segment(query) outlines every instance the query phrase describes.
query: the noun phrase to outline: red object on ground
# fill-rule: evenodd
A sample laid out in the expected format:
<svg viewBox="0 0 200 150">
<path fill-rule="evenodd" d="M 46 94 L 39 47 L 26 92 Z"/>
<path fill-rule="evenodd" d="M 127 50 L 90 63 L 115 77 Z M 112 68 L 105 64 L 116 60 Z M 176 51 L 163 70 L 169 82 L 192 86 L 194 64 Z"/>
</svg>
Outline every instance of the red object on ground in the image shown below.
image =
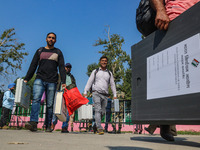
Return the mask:
<svg viewBox="0 0 200 150">
<path fill-rule="evenodd" d="M 69 90 L 68 91 L 65 87 L 64 93 L 63 95 L 65 100 L 69 115 L 69 116 L 76 110 L 81 106 L 88 103 L 89 101 L 88 99 L 82 96 L 77 87 L 76 87 L 74 88 L 73 88 Z"/>
</svg>

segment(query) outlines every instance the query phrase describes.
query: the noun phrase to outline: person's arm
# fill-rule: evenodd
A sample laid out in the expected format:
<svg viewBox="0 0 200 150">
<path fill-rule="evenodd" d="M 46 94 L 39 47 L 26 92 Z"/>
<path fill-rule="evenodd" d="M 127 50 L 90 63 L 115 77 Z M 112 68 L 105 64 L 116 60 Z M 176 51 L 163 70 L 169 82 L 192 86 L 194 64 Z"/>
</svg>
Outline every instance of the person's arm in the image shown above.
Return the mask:
<svg viewBox="0 0 200 150">
<path fill-rule="evenodd" d="M 96 70 L 93 70 L 88 80 L 84 90 L 84 96 L 87 96 L 87 93 L 91 87 L 94 81 L 94 75 Z"/>
<path fill-rule="evenodd" d="M 39 57 L 38 50 L 37 50 L 33 58 L 28 71 L 24 80 L 24 82 L 26 82 L 30 80 L 35 72 L 37 68 L 39 60 Z"/>
<path fill-rule="evenodd" d="M 110 71 L 111 75 L 110 80 L 111 89 L 113 93 L 113 99 L 117 99 L 116 88 L 113 75 Z"/>
<path fill-rule="evenodd" d="M 62 53 L 61 50 L 58 57 L 58 61 L 59 71 L 60 75 L 62 84 L 62 88 L 66 88 L 66 73 L 64 63 L 64 58 Z"/>
<path fill-rule="evenodd" d="M 167 30 L 169 25 L 170 20 L 167 14 L 166 13 L 166 12 L 164 4 L 164 0 L 150 0 L 150 2 L 152 7 L 156 12 L 155 25 L 158 29 L 163 30 Z"/>
</svg>

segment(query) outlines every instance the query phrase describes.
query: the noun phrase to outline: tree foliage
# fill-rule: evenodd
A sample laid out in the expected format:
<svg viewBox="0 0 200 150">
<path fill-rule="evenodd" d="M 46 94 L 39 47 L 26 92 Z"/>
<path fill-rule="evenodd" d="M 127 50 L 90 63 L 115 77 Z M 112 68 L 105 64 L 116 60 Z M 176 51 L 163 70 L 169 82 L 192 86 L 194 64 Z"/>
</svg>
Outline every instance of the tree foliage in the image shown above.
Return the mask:
<svg viewBox="0 0 200 150">
<path fill-rule="evenodd" d="M 10 28 L 12 29 L 5 30 L 2 35 L 1 33 L 0 40 L 0 75 L 6 76 L 10 74 L 16 74 L 16 70 L 21 70 L 22 60 L 25 58 L 23 57 L 29 54 L 26 52 L 24 52 L 24 43 L 18 43 L 16 38 L 15 37 L 15 33 L 14 28 Z"/>
<path fill-rule="evenodd" d="M 94 63 L 89 65 L 88 65 L 87 69 L 87 73 L 86 73 L 88 76 L 89 77 L 94 69 L 96 69 L 100 66 L 96 63 Z"/>
</svg>

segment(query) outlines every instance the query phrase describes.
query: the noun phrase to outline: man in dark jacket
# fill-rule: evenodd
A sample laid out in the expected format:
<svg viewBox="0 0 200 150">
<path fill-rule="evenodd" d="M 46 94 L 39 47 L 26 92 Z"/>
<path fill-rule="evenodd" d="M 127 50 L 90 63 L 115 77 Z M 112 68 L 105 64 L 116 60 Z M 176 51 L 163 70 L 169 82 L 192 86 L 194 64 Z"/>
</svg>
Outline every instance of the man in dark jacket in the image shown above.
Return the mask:
<svg viewBox="0 0 200 150">
<path fill-rule="evenodd" d="M 40 103 L 42 96 L 45 90 L 47 101 L 46 118 L 45 122 L 46 128 L 46 132 L 51 132 L 51 126 L 53 111 L 54 98 L 55 94 L 58 77 L 58 72 L 57 68 L 59 67 L 59 71 L 61 76 L 62 86 L 64 88 L 66 87 L 65 83 L 66 75 L 65 76 L 64 60 L 62 52 L 57 48 L 53 47 L 56 42 L 56 34 L 52 32 L 48 33 L 46 39 L 47 45 L 46 47 L 42 47 L 37 50 L 32 60 L 31 64 L 24 80 L 24 82 L 26 82 L 30 80 L 37 69 L 36 78 L 33 85 L 33 96 L 31 112 L 30 117 L 30 121 L 25 124 L 25 128 L 29 129 L 31 131 L 37 131 L 37 126 L 40 107 Z"/>
<path fill-rule="evenodd" d="M 72 86 L 76 86 L 76 82 L 74 77 L 71 73 L 71 71 L 72 65 L 70 63 L 66 63 L 65 67 L 66 75 L 66 84 L 67 88 L 72 85 Z M 71 116 L 73 119 L 74 114 L 73 113 L 70 117 L 68 113 L 67 112 L 67 118 L 66 122 L 63 122 L 62 127 L 61 133 L 69 133 L 68 128 L 68 123 Z M 56 124 L 57 124 L 57 118 L 54 114 L 53 116 L 53 120 L 52 129 L 54 129 Z M 71 125 L 74 123 L 70 122 L 72 123 Z M 71 121 L 73 120 L 72 118 Z"/>
</svg>

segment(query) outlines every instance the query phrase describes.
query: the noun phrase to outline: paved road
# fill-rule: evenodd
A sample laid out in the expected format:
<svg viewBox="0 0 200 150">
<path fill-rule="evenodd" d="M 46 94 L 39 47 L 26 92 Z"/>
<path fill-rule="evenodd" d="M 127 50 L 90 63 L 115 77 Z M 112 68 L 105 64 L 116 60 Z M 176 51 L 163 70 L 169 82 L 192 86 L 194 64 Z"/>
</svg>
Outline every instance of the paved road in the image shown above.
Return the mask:
<svg viewBox="0 0 200 150">
<path fill-rule="evenodd" d="M 0 130 L 0 150 L 195 150 L 200 149 L 200 136 L 188 135 L 180 135 L 177 137 L 175 142 L 169 142 L 164 140 L 158 135 L 153 136 L 147 135 L 140 135 L 128 133 L 124 134 L 111 134 L 99 135 L 87 133 L 70 133 L 66 134 L 62 133 L 62 134 L 58 131 L 50 133 L 46 133 L 43 131 L 38 131 L 37 133 L 33 133 L 29 131 L 25 130 Z"/>
</svg>

